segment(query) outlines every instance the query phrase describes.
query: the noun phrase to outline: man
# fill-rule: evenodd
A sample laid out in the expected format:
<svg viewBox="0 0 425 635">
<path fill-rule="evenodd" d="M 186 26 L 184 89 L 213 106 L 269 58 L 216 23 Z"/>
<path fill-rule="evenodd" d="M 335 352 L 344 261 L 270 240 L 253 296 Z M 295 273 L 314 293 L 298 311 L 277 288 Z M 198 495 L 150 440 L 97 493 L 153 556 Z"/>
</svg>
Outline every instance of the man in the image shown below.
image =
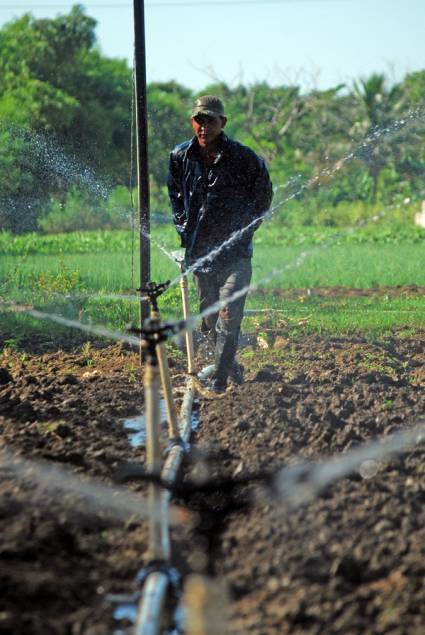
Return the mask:
<svg viewBox="0 0 425 635">
<path fill-rule="evenodd" d="M 173 220 L 185 251 L 185 265 L 193 270 L 200 303 L 200 312 L 219 301 L 225 301 L 238 291 L 248 286 L 251 279 L 252 238 L 272 200 L 272 186 L 265 162 L 249 148 L 227 137 L 223 131 L 227 122 L 222 101 L 215 96 L 207 95 L 197 99 L 193 107 L 191 122 L 195 137 L 175 147 L 170 156 L 168 187 L 173 213 Z M 242 383 L 242 370 L 235 359 L 246 294 L 223 307 L 219 312 L 204 318 L 201 329 L 205 332 L 210 332 L 215 342 L 215 368 L 210 389 L 218 393 L 225 392 L 229 376 L 238 383 Z"/>
</svg>

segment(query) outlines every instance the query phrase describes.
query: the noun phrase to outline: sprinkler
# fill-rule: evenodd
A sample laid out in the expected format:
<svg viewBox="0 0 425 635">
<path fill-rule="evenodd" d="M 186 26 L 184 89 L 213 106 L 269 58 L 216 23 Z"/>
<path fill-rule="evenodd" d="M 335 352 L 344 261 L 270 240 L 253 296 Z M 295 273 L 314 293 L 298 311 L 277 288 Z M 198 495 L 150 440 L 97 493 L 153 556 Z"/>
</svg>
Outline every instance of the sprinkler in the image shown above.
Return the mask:
<svg viewBox="0 0 425 635">
<path fill-rule="evenodd" d="M 145 288 L 141 288 L 137 289 L 137 291 L 147 296 L 149 300 L 151 305 L 152 313 L 157 315 L 152 315 L 152 317 L 159 319 L 159 308 L 157 300 L 169 287 L 171 281 L 167 280 L 166 282 L 160 283 L 148 282 Z"/>
<path fill-rule="evenodd" d="M 162 324 L 158 317 L 145 320 L 141 329 L 130 329 L 140 337 L 140 347 L 146 362 L 144 381 L 147 427 L 147 470 L 159 479 L 149 484 L 149 572 L 145 582 L 142 596 L 139 604 L 137 620 L 135 626 L 135 635 L 160 635 L 162 616 L 170 583 L 170 570 L 168 565 L 171 555 L 169 527 L 169 510 L 170 490 L 162 490 L 159 477 L 161 465 L 159 439 L 159 347 L 171 336 L 180 332 L 187 327 L 186 322 L 182 321 L 172 324 Z M 182 407 L 183 421 L 181 434 L 182 444 L 174 444 L 165 462 L 162 474 L 165 482 L 174 483 L 184 452 L 183 442 L 187 440 L 190 433 L 190 413 L 194 392 L 192 387 L 187 393 Z M 157 293 L 165 290 L 164 286 L 150 284 L 148 292 L 156 304 Z"/>
<path fill-rule="evenodd" d="M 170 335 L 174 334 L 179 327 L 174 324 L 162 324 L 158 318 L 146 319 L 141 329 L 130 329 L 138 333 L 141 339 L 141 349 L 146 361 L 144 379 L 144 385 L 147 428 L 147 471 L 159 478 L 161 471 L 161 454 L 159 438 L 160 420 L 160 409 L 159 388 L 160 380 L 158 347 L 166 341 Z M 168 561 L 168 506 L 159 484 L 154 482 L 149 484 L 149 515 L 150 519 L 149 530 L 149 553 L 151 562 L 155 563 Z M 161 508 L 161 514 L 156 513 Z"/>
<path fill-rule="evenodd" d="M 177 413 L 173 396 L 168 360 L 165 344 L 165 340 L 157 341 L 156 352 L 167 413 L 169 435 L 171 444 L 180 442 L 180 437 Z M 141 288 L 137 290 L 148 297 L 151 307 L 152 318 L 154 322 L 160 323 L 160 315 L 158 303 L 158 299 L 166 290 L 169 287 L 170 281 L 162 283 L 149 282 L 145 288 Z"/>
</svg>

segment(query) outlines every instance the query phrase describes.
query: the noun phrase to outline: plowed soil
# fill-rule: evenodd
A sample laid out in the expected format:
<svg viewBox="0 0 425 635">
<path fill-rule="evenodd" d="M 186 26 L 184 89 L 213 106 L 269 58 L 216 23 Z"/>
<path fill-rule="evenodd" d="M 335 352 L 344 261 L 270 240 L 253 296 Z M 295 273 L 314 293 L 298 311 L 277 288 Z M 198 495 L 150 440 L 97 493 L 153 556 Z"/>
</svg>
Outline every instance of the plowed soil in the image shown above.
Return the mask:
<svg viewBox="0 0 425 635">
<path fill-rule="evenodd" d="M 175 533 L 184 575 L 191 569 L 224 579 L 231 604 L 230 634 L 359 634 L 422 635 L 425 631 L 425 443 L 420 443 L 377 463 L 372 474 L 355 472 L 336 482 L 307 505 L 286 508 L 271 490 L 250 486 L 227 496 L 196 496 L 187 504 L 199 512 L 199 523 L 189 541 Z M 202 472 L 206 476 L 242 474 L 263 469 L 278 469 L 302 457 L 312 460 L 344 453 L 362 443 L 411 427 L 424 418 L 425 331 L 398 331 L 385 340 L 371 343 L 360 338 L 328 339 L 310 336 L 296 342 L 277 337 L 268 351 L 257 349 L 255 340 L 240 353 L 247 372 L 244 386 L 230 388 L 223 398 L 201 400 L 201 418 L 187 462 L 186 479 Z M 119 629 L 124 633 L 129 621 L 115 622 L 111 594 L 135 594 L 140 589 L 134 578 L 146 562 L 146 524 L 131 517 L 115 519 L 65 495 L 38 487 L 30 474 L 16 474 L 7 463 L 0 463 L 0 633 L 35 635 L 105 635 Z M 121 421 L 142 411 L 143 393 L 137 355 L 121 347 L 97 344 L 71 351 L 17 352 L 6 349 L 0 359 L 0 421 L 2 446 L 29 459 L 48 460 L 79 477 L 94 477 L 109 486 L 123 461 L 144 463 L 144 449 L 131 447 Z M 176 355 L 171 374 L 181 375 L 183 364 Z M 135 491 L 144 489 L 135 481 L 128 486 Z"/>
</svg>

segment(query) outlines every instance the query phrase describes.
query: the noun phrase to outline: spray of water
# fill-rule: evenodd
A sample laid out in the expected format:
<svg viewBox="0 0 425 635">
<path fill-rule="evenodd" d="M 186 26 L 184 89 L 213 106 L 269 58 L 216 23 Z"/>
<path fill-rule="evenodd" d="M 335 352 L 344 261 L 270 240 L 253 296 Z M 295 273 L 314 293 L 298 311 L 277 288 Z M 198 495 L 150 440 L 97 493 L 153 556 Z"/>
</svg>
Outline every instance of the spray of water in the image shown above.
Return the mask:
<svg viewBox="0 0 425 635">
<path fill-rule="evenodd" d="M 211 261 L 224 249 L 229 246 L 247 231 L 252 230 L 266 218 L 272 217 L 275 211 L 293 198 L 299 197 L 302 193 L 318 183 L 324 177 L 332 176 L 342 169 L 344 165 L 353 159 L 364 154 L 385 135 L 391 134 L 400 130 L 409 123 L 415 120 L 423 119 L 424 114 L 422 110 L 415 110 L 408 114 L 405 118 L 395 121 L 391 125 L 375 128 L 359 146 L 337 162 L 333 167 L 324 169 L 316 176 L 301 186 L 292 194 L 274 206 L 261 217 L 253 221 L 245 227 L 233 233 L 228 239 L 201 258 L 170 282 L 170 288 L 179 283 L 182 277 L 187 275 L 207 261 Z M 66 156 L 53 143 L 41 137 L 36 136 L 37 144 L 45 149 L 44 153 L 49 161 L 52 162 L 51 156 Z M 152 238 L 152 235 L 137 226 L 137 230 L 150 239 L 158 248 L 165 255 L 177 266 L 175 254 L 167 249 L 163 244 Z M 72 174 L 83 175 L 87 183 L 92 185 L 96 191 L 99 187 L 98 183 L 93 178 L 88 171 L 80 168 L 71 170 Z M 109 294 L 105 299 L 141 300 L 140 296 L 133 296 L 118 294 Z M 58 162 L 58 170 L 64 170 L 66 165 L 69 173 L 69 163 L 73 168 L 80 167 L 65 158 Z M 277 270 L 270 273 L 270 279 L 279 274 Z M 372 218 L 356 225 L 360 227 L 374 218 Z M 306 255 L 302 253 L 299 258 L 303 261 Z"/>
<path fill-rule="evenodd" d="M 425 112 L 421 109 L 407 114 L 403 119 L 397 120 L 388 125 L 374 128 L 371 132 L 362 142 L 359 146 L 354 149 L 344 157 L 340 159 L 331 167 L 323 169 L 320 173 L 305 183 L 296 191 L 272 207 L 263 214 L 244 227 L 234 232 L 222 243 L 200 258 L 177 277 L 171 281 L 170 287 L 178 284 L 181 278 L 198 269 L 204 264 L 213 260 L 225 249 L 231 245 L 247 232 L 255 230 L 261 223 L 264 220 L 272 217 L 276 210 L 283 206 L 291 200 L 299 197 L 306 191 L 319 184 L 324 177 L 329 178 L 340 172 L 345 165 L 351 161 L 364 155 L 372 150 L 373 146 L 377 144 L 382 137 L 396 133 L 406 126 L 414 121 L 423 120 L 425 116 Z"/>
<path fill-rule="evenodd" d="M 92 169 L 87 166 L 82 164 L 75 156 L 70 156 L 59 144 L 54 138 L 39 133 L 14 126 L 13 128 L 8 127 L 8 132 L 14 137 L 20 140 L 25 141 L 27 149 L 27 157 L 37 169 L 45 174 L 49 178 L 55 177 L 60 179 L 63 184 L 67 187 L 74 185 L 79 185 L 92 194 L 100 198 L 106 199 L 109 194 L 109 190 L 106 185 L 97 179 Z"/>
<path fill-rule="evenodd" d="M 391 210 L 400 206 L 391 205 L 385 211 L 358 222 L 355 226 L 337 234 L 324 244 L 302 252 L 293 262 L 286 264 L 283 268 L 272 270 L 256 284 L 252 284 L 236 292 L 225 301 L 220 301 L 209 307 L 200 315 L 192 316 L 185 326 L 189 330 L 193 330 L 202 318 L 217 312 L 228 304 L 249 292 L 258 288 L 260 284 L 268 281 L 287 270 L 300 267 L 309 256 L 330 247 L 342 234 L 349 233 L 371 222 L 375 222 Z M 292 198 L 300 194 L 323 176 L 330 176 L 340 170 L 344 164 L 366 150 L 372 143 L 376 143 L 382 136 L 399 130 L 415 119 L 422 119 L 425 114 L 421 111 L 414 111 L 404 118 L 388 126 L 374 130 L 359 148 L 355 149 L 331 168 L 327 168 L 321 174 L 302 186 L 299 190 L 267 212 L 267 216 L 272 215 L 276 209 Z M 59 324 L 75 328 L 104 337 L 135 344 L 136 338 L 98 326 L 89 325 L 57 315 L 44 313 L 28 308 L 26 312 L 39 319 L 49 319 Z M 178 283 L 182 277 L 201 265 L 204 261 L 212 259 L 246 231 L 252 228 L 263 219 L 255 219 L 251 224 L 250 224 L 234 233 L 224 242 L 194 264 L 170 283 L 170 287 Z M 123 299 L 140 301 L 140 296 L 111 294 L 109 299 Z M 175 262 L 174 254 L 163 248 L 164 253 Z M 8 310 L 21 310 L 12 307 L 8 305 Z M 4 302 L 0 307 L 6 308 Z"/>
<path fill-rule="evenodd" d="M 353 232 L 369 223 L 378 221 L 391 211 L 400 208 L 401 204 L 389 206 L 380 212 L 366 219 L 362 219 L 354 226 L 336 233 L 331 239 L 320 245 L 316 245 L 309 249 L 301 252 L 295 259 L 284 266 L 271 271 L 256 283 L 252 283 L 235 292 L 228 298 L 220 300 L 206 308 L 202 313 L 191 316 L 185 321 L 175 322 L 175 334 L 182 334 L 186 331 L 191 331 L 195 329 L 202 319 L 218 312 L 223 308 L 250 292 L 254 291 L 277 276 L 287 271 L 301 267 L 307 258 L 328 249 L 342 236 Z M 20 313 L 25 313 L 38 319 L 49 320 L 58 324 L 117 341 L 122 341 L 135 346 L 139 345 L 139 339 L 133 336 L 110 330 L 102 326 L 97 326 L 66 318 L 62 316 L 50 313 L 45 313 L 29 307 L 10 303 L 0 302 L 0 309 Z M 129 300 L 140 301 L 140 296 L 112 294 L 106 297 L 113 299 L 121 299 L 125 298 Z"/>
<path fill-rule="evenodd" d="M 365 219 L 361 219 L 353 226 L 340 231 L 336 232 L 332 238 L 320 245 L 316 245 L 310 249 L 304 251 L 292 262 L 288 263 L 283 267 L 271 271 L 257 282 L 245 287 L 231 296 L 228 300 L 219 302 L 208 308 L 200 315 L 192 317 L 197 322 L 201 319 L 218 311 L 229 303 L 246 294 L 247 292 L 256 290 L 263 284 L 268 282 L 275 277 L 289 270 L 295 269 L 301 266 L 308 257 L 329 248 L 343 236 L 348 235 L 371 223 L 376 222 L 385 217 L 390 213 L 397 210 L 410 203 L 410 199 L 405 199 L 403 202 L 389 205 L 382 210 Z M 140 296 L 115 294 L 108 296 L 112 299 L 126 299 L 130 301 L 138 301 Z M 195 265 L 193 265 L 178 277 L 171 281 L 169 287 L 171 287 L 189 273 Z M 231 237 L 220 246 L 215 249 L 211 253 L 217 254 L 223 245 L 225 245 L 233 238 Z"/>
<path fill-rule="evenodd" d="M 200 258 L 170 282 L 170 288 L 178 284 L 182 278 L 188 275 L 206 263 L 212 261 L 225 249 L 230 246 L 246 232 L 255 230 L 263 221 L 273 217 L 274 213 L 288 202 L 299 197 L 306 191 L 319 184 L 322 179 L 333 176 L 342 170 L 343 166 L 358 157 L 366 154 L 379 141 L 382 136 L 392 134 L 400 130 L 409 123 L 423 117 L 424 113 L 418 109 L 410 113 L 403 119 L 395 121 L 390 125 L 375 128 L 363 141 L 360 145 L 344 157 L 340 159 L 331 167 L 325 168 L 317 175 L 300 186 L 291 194 L 273 206 L 262 215 L 244 227 L 234 232 L 222 243 Z M 178 267 L 175 257 L 174 252 L 169 250 L 165 245 L 153 237 L 151 233 L 142 228 L 138 223 L 133 226 Z M 287 189 L 289 183 L 275 187 L 275 193 L 280 189 Z"/>
<path fill-rule="evenodd" d="M 329 458 L 316 463 L 301 461 L 280 471 L 274 479 L 274 487 L 279 500 L 290 507 L 295 507 L 312 501 L 327 487 L 337 481 L 357 471 L 363 479 L 371 479 L 378 473 L 382 466 L 382 461 L 390 457 L 404 452 L 409 448 L 425 442 L 425 421 L 424 419 L 409 429 L 395 433 L 391 438 L 377 439 L 371 443 L 365 444 L 347 453 Z"/>
<path fill-rule="evenodd" d="M 150 518 L 150 506 L 144 497 L 117 486 L 109 487 L 92 479 L 80 478 L 69 472 L 50 463 L 33 459 L 29 460 L 12 452 L 5 447 L 0 447 L 0 471 L 4 477 L 9 476 L 38 487 L 40 492 L 47 492 L 60 502 L 64 500 L 64 493 L 75 496 L 74 500 L 67 498 L 67 504 L 83 509 L 89 514 L 103 515 L 118 521 L 126 521 L 133 517 L 142 520 Z M 170 523 L 179 524 L 188 520 L 189 516 L 176 507 L 170 507 Z M 163 511 L 159 505 L 157 511 L 159 520 Z"/>
<path fill-rule="evenodd" d="M 111 330 L 99 325 L 94 325 L 83 323 L 79 321 L 68 319 L 60 315 L 42 312 L 26 306 L 9 303 L 0 302 L 0 310 L 8 311 L 16 313 L 24 313 L 37 319 L 51 321 L 62 326 L 77 329 L 84 332 L 114 340 L 124 342 L 136 347 L 140 345 L 140 340 L 134 336 Z"/>
<path fill-rule="evenodd" d="M 272 270 L 265 276 L 256 283 L 252 283 L 235 292 L 228 298 L 220 300 L 206 308 L 203 312 L 195 316 L 191 316 L 187 322 L 187 330 L 193 330 L 202 319 L 218 312 L 223 308 L 250 292 L 254 291 L 260 287 L 260 284 L 264 284 L 286 271 L 298 268 L 302 266 L 306 259 L 317 253 L 327 250 L 342 236 L 353 232 L 370 222 L 375 222 L 381 219 L 391 210 L 397 209 L 401 205 L 393 205 L 367 219 L 362 219 L 355 226 L 336 233 L 333 237 L 324 243 L 303 251 L 297 256 L 295 260 L 288 263 L 283 267 Z"/>
<path fill-rule="evenodd" d="M 167 258 L 171 260 L 176 267 L 179 266 L 176 260 L 173 252 L 167 249 L 165 245 L 152 237 L 152 234 L 144 230 L 140 227 L 137 227 L 142 235 L 149 239 L 151 243 L 159 249 Z"/>
</svg>

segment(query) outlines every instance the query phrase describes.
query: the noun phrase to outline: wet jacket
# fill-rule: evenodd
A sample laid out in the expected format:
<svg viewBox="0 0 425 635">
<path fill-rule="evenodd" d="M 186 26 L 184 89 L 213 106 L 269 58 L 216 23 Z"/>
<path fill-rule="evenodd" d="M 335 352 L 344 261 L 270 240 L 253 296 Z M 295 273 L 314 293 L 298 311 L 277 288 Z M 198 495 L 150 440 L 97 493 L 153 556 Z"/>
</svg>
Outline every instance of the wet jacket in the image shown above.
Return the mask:
<svg viewBox="0 0 425 635">
<path fill-rule="evenodd" d="M 223 249 L 195 267 L 195 271 L 209 272 L 219 268 L 224 264 L 252 256 L 252 237 L 261 222 L 261 218 L 270 206 L 272 198 L 272 186 L 265 162 L 250 149 L 222 134 L 219 143 L 217 157 L 212 165 L 206 165 L 202 158 L 196 137 L 175 147 L 170 156 L 168 187 L 172 207 L 174 223 L 186 250 L 186 266 L 190 266 L 213 250 L 218 248 L 236 232 L 250 225 L 246 231 L 242 232 Z"/>
</svg>

